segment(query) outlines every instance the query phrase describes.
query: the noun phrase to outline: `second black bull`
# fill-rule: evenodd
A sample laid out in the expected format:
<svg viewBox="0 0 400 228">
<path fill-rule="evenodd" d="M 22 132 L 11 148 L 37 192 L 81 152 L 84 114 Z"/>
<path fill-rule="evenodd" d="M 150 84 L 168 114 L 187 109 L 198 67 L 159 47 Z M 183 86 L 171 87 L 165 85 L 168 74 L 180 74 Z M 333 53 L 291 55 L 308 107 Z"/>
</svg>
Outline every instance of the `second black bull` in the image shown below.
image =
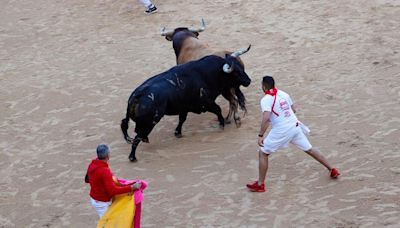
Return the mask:
<svg viewBox="0 0 400 228">
<path fill-rule="evenodd" d="M 121 123 L 121 128 L 125 139 L 128 143 L 132 143 L 131 151 L 129 157 L 130 161 L 136 161 L 135 153 L 140 141 L 149 142 L 148 136 L 154 127 L 161 119 L 165 115 L 179 115 L 179 123 L 175 130 L 175 136 L 181 136 L 182 126 L 186 119 L 188 112 L 191 112 L 199 114 L 203 112 L 211 112 L 217 115 L 220 127 L 224 128 L 224 119 L 222 115 L 220 106 L 215 102 L 216 98 L 231 88 L 242 85 L 246 87 L 250 85 L 251 80 L 245 72 L 244 67 L 238 60 L 239 56 L 247 52 L 250 48 L 250 46 L 246 49 L 241 50 L 228 55 L 224 58 L 213 55 L 207 56 L 199 60 L 176 66 L 167 71 L 152 77 L 147 80 L 133 91 L 129 98 L 128 103 L 126 116 Z M 133 140 L 128 134 L 129 119 L 132 119 L 136 124 L 135 129 L 136 135 Z"/>
</svg>

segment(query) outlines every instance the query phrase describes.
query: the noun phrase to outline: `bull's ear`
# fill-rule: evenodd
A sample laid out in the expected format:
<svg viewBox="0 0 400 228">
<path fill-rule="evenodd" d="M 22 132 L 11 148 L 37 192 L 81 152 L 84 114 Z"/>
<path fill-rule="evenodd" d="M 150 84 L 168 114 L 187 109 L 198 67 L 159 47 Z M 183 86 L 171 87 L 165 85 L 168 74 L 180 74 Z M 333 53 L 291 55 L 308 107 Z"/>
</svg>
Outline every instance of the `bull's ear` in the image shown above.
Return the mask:
<svg viewBox="0 0 400 228">
<path fill-rule="evenodd" d="M 164 37 L 167 39 L 165 40 L 172 41 L 172 37 L 168 35 Z"/>
</svg>

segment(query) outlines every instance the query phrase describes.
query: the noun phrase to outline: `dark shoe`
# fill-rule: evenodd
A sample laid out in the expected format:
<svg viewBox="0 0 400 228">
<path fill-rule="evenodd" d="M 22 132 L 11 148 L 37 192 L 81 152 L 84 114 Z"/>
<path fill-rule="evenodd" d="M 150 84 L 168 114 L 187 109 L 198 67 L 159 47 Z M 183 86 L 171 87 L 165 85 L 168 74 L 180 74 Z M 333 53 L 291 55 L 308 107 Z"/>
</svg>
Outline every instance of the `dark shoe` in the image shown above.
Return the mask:
<svg viewBox="0 0 400 228">
<path fill-rule="evenodd" d="M 151 4 L 145 12 L 147 14 L 152 14 L 156 12 L 157 11 L 157 7 L 156 6 L 152 4 L 152 6 Z"/>
<path fill-rule="evenodd" d="M 265 186 L 264 184 L 260 185 L 258 185 L 258 181 L 253 182 L 255 183 L 251 183 L 246 185 L 249 190 L 253 192 L 265 192 Z"/>
<path fill-rule="evenodd" d="M 333 168 L 331 170 L 330 177 L 334 179 L 338 177 L 340 174 L 338 170 L 339 169 Z"/>
</svg>

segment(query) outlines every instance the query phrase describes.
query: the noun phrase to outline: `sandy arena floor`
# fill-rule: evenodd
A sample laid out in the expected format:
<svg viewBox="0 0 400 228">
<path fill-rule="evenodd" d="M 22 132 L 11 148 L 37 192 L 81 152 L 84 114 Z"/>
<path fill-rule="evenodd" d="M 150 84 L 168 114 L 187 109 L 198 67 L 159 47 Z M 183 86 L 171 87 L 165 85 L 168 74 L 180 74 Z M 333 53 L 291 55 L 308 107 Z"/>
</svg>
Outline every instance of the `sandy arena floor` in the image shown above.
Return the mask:
<svg viewBox="0 0 400 228">
<path fill-rule="evenodd" d="M 0 227 L 94 227 L 98 217 L 89 204 L 88 187 L 83 181 L 87 165 L 94 156 L 97 143 L 108 143 L 112 150 L 111 168 L 118 177 L 146 179 L 150 185 L 145 195 L 142 227 L 400 227 L 400 0 L 302 1 L 295 0 L 211 1 L 155 1 L 160 11 L 152 16 L 144 15 L 142 6 L 135 0 L 68 0 L 1 0 L 0 8 Z M 178 117 L 165 117 L 150 135 L 150 144 L 140 144 L 137 153 L 139 163 L 130 163 L 127 158 L 131 147 L 123 139 L 119 125 L 125 114 L 126 102 L 132 90 L 147 78 L 174 66 L 175 60 L 172 45 L 159 35 L 161 27 L 198 26 L 203 16 L 208 26 L 199 38 L 213 47 L 234 50 L 252 45 L 251 52 L 241 56 L 253 81 L 249 88 L 242 88 L 248 102 L 248 114 L 244 117 L 241 129 L 229 124 L 223 132 L 218 128 L 215 116 L 209 113 L 200 115 L 190 114 L 183 128 L 184 138 L 176 139 L 173 134 Z M 312 129 L 311 141 L 343 174 L 338 180 L 331 180 L 323 167 L 294 147 L 282 150 L 271 157 L 267 183 L 267 192 L 259 194 L 249 193 L 244 185 L 257 177 L 257 137 L 260 121 L 259 101 L 262 96 L 259 79 L 267 73 L 276 77 L 278 87 L 289 93 L 300 106 L 298 117 Z M 226 100 L 218 99 L 225 115 L 228 109 Z M 133 135 L 134 122 L 129 131 Z"/>
</svg>

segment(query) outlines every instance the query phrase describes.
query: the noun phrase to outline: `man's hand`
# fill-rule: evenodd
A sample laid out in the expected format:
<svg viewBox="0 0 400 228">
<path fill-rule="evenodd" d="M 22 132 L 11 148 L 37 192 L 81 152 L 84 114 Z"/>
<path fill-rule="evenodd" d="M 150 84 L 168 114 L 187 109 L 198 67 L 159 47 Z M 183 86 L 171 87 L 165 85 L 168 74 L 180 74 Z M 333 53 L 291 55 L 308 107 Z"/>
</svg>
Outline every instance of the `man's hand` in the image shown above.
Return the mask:
<svg viewBox="0 0 400 228">
<path fill-rule="evenodd" d="M 263 137 L 258 137 L 258 144 L 261 148 L 263 145 Z"/>
<path fill-rule="evenodd" d="M 134 191 L 140 189 L 141 185 L 141 182 L 135 182 L 135 183 L 131 185 L 132 190 Z"/>
</svg>

